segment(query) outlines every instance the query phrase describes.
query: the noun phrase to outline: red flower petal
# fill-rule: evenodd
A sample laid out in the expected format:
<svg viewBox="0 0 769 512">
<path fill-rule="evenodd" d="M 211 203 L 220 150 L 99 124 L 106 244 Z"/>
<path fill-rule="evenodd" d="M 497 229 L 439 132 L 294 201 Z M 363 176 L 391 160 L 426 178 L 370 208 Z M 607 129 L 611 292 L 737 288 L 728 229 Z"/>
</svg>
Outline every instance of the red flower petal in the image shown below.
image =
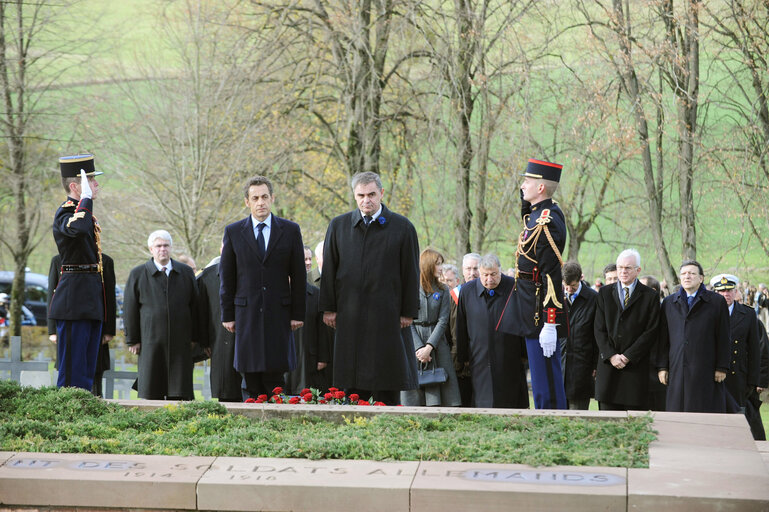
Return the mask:
<svg viewBox="0 0 769 512">
<path fill-rule="evenodd" d="M 272 391 L 273 394 L 275 395 L 279 395 L 283 393 L 283 388 L 281 387 L 275 387 Z"/>
<path fill-rule="evenodd" d="M 351 402 L 355 402 L 359 401 L 360 398 L 358 394 L 354 393 L 350 395 L 349 398 Z"/>
<path fill-rule="evenodd" d="M 265 394 L 260 394 L 262 395 L 258 395 L 257 399 L 259 400 L 266 401 L 268 398 L 269 397 Z"/>
<path fill-rule="evenodd" d="M 253 398 L 249 398 L 245 400 L 245 403 L 254 403 L 257 401 Z"/>
<path fill-rule="evenodd" d="M 371 404 L 367 401 L 363 400 L 359 400 L 357 403 L 357 405 L 362 406 L 368 406 Z"/>
<path fill-rule="evenodd" d="M 335 387 L 330 387 L 329 390 L 329 392 L 334 392 L 339 391 L 339 389 Z"/>
<path fill-rule="evenodd" d="M 342 391 L 338 391 L 334 393 L 334 398 L 340 400 L 345 398 L 345 393 Z"/>
<path fill-rule="evenodd" d="M 312 392 L 307 388 L 303 388 L 300 392 L 299 394 L 301 395 L 305 395 Z"/>
<path fill-rule="evenodd" d="M 334 398 L 334 397 L 333 393 L 329 392 L 324 394 L 324 398 L 327 400 L 330 400 Z"/>
</svg>

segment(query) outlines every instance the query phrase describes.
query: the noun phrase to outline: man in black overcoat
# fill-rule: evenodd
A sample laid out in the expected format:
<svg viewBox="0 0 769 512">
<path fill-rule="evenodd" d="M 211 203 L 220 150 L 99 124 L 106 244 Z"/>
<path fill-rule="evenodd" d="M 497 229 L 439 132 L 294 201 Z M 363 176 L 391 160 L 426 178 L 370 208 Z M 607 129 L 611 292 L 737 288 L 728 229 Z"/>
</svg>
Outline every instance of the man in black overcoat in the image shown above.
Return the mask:
<svg viewBox="0 0 769 512">
<path fill-rule="evenodd" d="M 192 343 L 197 342 L 198 312 L 197 286 L 192 268 L 171 258 L 172 240 L 168 231 L 159 230 L 149 234 L 148 245 L 152 257 L 149 261 L 132 269 L 129 275 L 124 292 L 124 323 L 126 344 L 131 353 L 138 355 L 138 397 L 146 399 L 190 400 L 194 398 L 192 376 L 193 369 L 192 354 Z"/>
<path fill-rule="evenodd" d="M 109 344 L 116 334 L 116 282 L 113 258 L 102 252 L 105 319 L 102 330 L 102 337 L 96 363 L 93 384 L 91 391 L 95 396 L 102 397 L 103 393 L 102 385 L 103 373 L 110 368 Z M 58 254 L 52 257 L 49 269 L 48 282 L 48 304 L 50 309 L 51 300 L 60 280 L 61 272 L 61 258 Z M 50 341 L 57 343 L 56 325 L 55 321 L 48 318 L 48 332 Z M 60 363 L 57 359 L 56 367 L 59 368 Z"/>
<path fill-rule="evenodd" d="M 564 214 L 552 198 L 558 186 L 563 165 L 534 159 L 530 158 L 521 187 L 523 229 L 519 235 L 516 250 L 515 285 L 498 325 L 498 329 L 525 339 L 531 377 L 533 398 L 536 409 L 567 409 L 557 338 L 565 336 L 568 321 L 563 303 L 563 295 L 561 267 L 563 263 L 561 254 L 565 246 L 567 233 Z"/>
<path fill-rule="evenodd" d="M 618 283 L 604 286 L 598 291 L 594 329 L 599 352 L 596 373 L 596 399 L 601 410 L 645 409 L 648 398 L 648 376 L 651 357 L 651 350 L 658 338 L 660 311 L 658 296 L 655 291 L 639 282 L 638 277 L 641 270 L 641 256 L 635 249 L 628 249 L 620 253 L 617 259 Z"/>
<path fill-rule="evenodd" d="M 748 398 L 749 407 L 745 410 L 757 418 L 757 421 L 749 421 L 753 435 L 755 440 L 766 440 L 766 435 L 761 418 L 760 409 L 762 405 L 760 394 L 769 387 L 769 338 L 764 327 L 762 322 L 758 320 L 759 336 L 759 357 L 760 361 L 759 382 L 758 386 L 749 393 Z"/>
<path fill-rule="evenodd" d="M 487 254 L 480 260 L 480 278 L 465 283 L 462 287 L 457 308 L 456 326 L 457 362 L 469 365 L 472 383 L 474 407 L 529 408 L 528 390 L 523 362 L 525 350 L 521 337 L 508 334 L 496 330 L 496 324 L 515 283 L 514 279 L 502 274 L 500 262 L 494 254 Z"/>
<path fill-rule="evenodd" d="M 561 358 L 568 409 L 588 410 L 590 399 L 594 396 L 597 349 L 594 331 L 594 323 L 597 293 L 586 282 L 581 281 L 582 269 L 578 262 L 568 260 L 563 267 L 563 282 L 566 301 L 569 305 L 568 316 L 568 334 L 566 338 L 561 338 Z"/>
<path fill-rule="evenodd" d="M 251 214 L 244 219 L 228 225 L 225 229 L 220 264 L 220 296 L 223 326 L 235 335 L 235 354 L 234 365 L 243 377 L 243 399 L 256 398 L 261 394 L 270 394 L 275 387 L 284 387 L 284 373 L 297 367 L 293 331 L 302 326 L 305 314 L 306 288 L 306 272 L 304 262 L 304 246 L 299 225 L 289 220 L 274 216 L 271 211 L 275 198 L 272 181 L 263 176 L 255 176 L 247 181 L 243 189 L 246 204 Z"/>
<path fill-rule="evenodd" d="M 320 308 L 324 313 L 324 322 L 336 330 L 334 350 L 334 385 L 367 399 L 371 396 L 387 404 L 398 404 L 401 391 L 418 388 L 416 361 L 409 326 L 418 315 L 419 301 L 419 250 L 416 230 L 407 218 L 391 211 L 381 202 L 384 191 L 379 176 L 371 172 L 362 172 L 353 176 L 351 184 L 358 208 L 333 219 L 326 232 L 321 280 Z"/>
<path fill-rule="evenodd" d="M 701 265 L 692 259 L 682 263 L 679 274 L 681 286 L 679 291 L 663 299 L 660 322 L 660 339 L 658 348 L 657 365 L 660 382 L 668 386 L 666 400 L 667 410 L 679 412 L 704 412 L 727 413 L 727 401 L 724 381 L 730 366 L 730 335 L 729 312 L 724 298 L 714 292 L 707 290 L 703 284 L 704 272 Z"/>
<path fill-rule="evenodd" d="M 749 399 L 750 393 L 759 386 L 760 363 L 758 319 L 753 308 L 740 303 L 736 299 L 739 280 L 736 276 L 729 274 L 720 274 L 713 277 L 710 282 L 712 289 L 723 297 L 726 301 L 730 317 L 730 347 L 731 367 L 726 376 L 725 383 L 727 390 L 738 406 L 745 415 L 753 432 L 764 431 L 760 415 L 755 414 L 755 410 Z"/>
<path fill-rule="evenodd" d="M 197 277 L 197 281 L 199 293 L 199 334 L 200 344 L 210 350 L 211 365 L 210 370 L 210 383 L 212 397 L 216 398 L 221 402 L 242 402 L 241 384 L 243 378 L 234 368 L 235 340 L 234 334 L 226 330 L 221 322 L 221 312 L 219 292 L 220 284 L 219 268 L 220 258 L 216 257 Z"/>
<path fill-rule="evenodd" d="M 101 246 L 101 229 L 93 213 L 93 200 L 100 189 L 94 177 L 103 173 L 94 169 L 94 155 L 84 154 L 59 158 L 62 184 L 68 195 L 66 200 L 56 211 L 52 227 L 53 234 L 61 260 L 60 272 L 61 276 L 56 290 L 49 303 L 48 318 L 55 322 L 57 339 L 57 358 L 60 362 L 57 387 L 80 387 L 91 392 L 105 317 L 103 272 Z"/>
</svg>

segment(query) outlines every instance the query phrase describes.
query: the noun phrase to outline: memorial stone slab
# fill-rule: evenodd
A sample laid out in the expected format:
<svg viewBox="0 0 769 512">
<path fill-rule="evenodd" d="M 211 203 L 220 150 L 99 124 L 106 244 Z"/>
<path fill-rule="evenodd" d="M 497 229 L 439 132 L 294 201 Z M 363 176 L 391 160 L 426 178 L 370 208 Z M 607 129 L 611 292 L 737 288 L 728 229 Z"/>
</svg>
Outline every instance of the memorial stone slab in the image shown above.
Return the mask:
<svg viewBox="0 0 769 512">
<path fill-rule="evenodd" d="M 6 452 L 0 451 L 0 465 L 1 465 L 6 461 L 12 457 L 17 452 Z"/>
<path fill-rule="evenodd" d="M 613 511 L 626 510 L 627 472 L 626 468 L 566 467 L 536 467 L 520 465 L 449 462 L 421 462 L 413 483 L 411 493 L 411 510 L 443 512 L 516 510 L 521 511 Z"/>
<path fill-rule="evenodd" d="M 673 470 L 628 469 L 628 511 L 679 512 L 719 512 L 728 511 L 751 512 L 766 512 L 769 508 L 769 478 L 766 473 L 749 475 L 699 471 L 691 468 L 685 471 Z M 720 461 L 712 460 L 712 465 L 717 466 Z"/>
<path fill-rule="evenodd" d="M 418 466 L 419 462 L 385 462 L 354 460 L 321 460 L 219 457 L 201 479 L 198 485 L 198 507 L 202 510 L 251 511 L 281 511 L 306 512 L 310 511 L 359 512 L 409 512 L 409 488 Z"/>
<path fill-rule="evenodd" d="M 197 457 L 67 454 L 16 453 L 0 466 L 0 504 L 59 507 L 101 507 L 193 510 L 197 509 L 196 492 L 196 483 L 213 462 L 215 457 Z"/>
</svg>

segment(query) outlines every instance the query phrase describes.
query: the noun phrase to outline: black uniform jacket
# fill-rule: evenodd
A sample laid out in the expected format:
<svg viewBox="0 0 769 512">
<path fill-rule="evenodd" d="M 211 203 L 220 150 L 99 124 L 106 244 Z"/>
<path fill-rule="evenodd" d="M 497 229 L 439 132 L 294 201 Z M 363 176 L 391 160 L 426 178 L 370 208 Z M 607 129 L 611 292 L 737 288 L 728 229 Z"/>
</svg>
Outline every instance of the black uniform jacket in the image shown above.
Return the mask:
<svg viewBox="0 0 769 512">
<path fill-rule="evenodd" d="M 56 211 L 53 226 L 53 234 L 63 265 L 94 265 L 99 263 L 99 249 L 97 244 L 96 221 L 92 214 L 93 202 L 91 198 L 83 198 L 79 202 L 69 197 Z M 55 292 L 51 299 L 48 314 L 49 318 L 56 320 L 95 320 L 104 321 L 104 292 L 101 274 L 97 270 L 88 272 L 66 272 L 62 274 Z"/>
<path fill-rule="evenodd" d="M 520 235 L 522 251 L 518 255 L 516 266 L 516 280 L 515 285 L 502 314 L 497 328 L 503 332 L 523 337 L 536 338 L 547 318 L 546 309 L 555 308 L 556 321 L 559 325 L 559 336 L 565 336 L 567 321 L 563 304 L 561 263 L 544 229 L 538 230 L 540 225 L 545 226 L 559 252 L 563 252 L 567 234 L 564 215 L 558 205 L 550 198 L 532 206 L 530 214 L 524 215 L 524 229 Z"/>
<path fill-rule="evenodd" d="M 744 407 L 747 398 L 751 390 L 758 386 L 760 362 L 758 331 L 758 320 L 754 310 L 748 306 L 734 302 L 730 319 L 730 348 L 731 368 L 725 380 L 727 389 L 740 407 Z"/>
</svg>

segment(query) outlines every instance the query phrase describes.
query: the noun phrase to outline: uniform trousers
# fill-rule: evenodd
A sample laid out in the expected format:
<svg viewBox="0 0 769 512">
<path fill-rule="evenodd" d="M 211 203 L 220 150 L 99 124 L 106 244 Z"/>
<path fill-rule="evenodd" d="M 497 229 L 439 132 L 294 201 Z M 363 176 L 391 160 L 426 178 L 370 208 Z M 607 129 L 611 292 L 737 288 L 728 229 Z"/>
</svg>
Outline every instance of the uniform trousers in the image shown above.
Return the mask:
<svg viewBox="0 0 769 512">
<path fill-rule="evenodd" d="M 550 358 L 545 358 L 538 338 L 530 338 L 525 338 L 531 375 L 532 391 L 536 409 L 566 409 L 567 405 L 560 360 L 560 351 L 556 350 Z"/>
<path fill-rule="evenodd" d="M 57 347 L 59 366 L 59 372 L 57 382 L 57 387 L 77 387 L 91 391 L 92 389 L 98 354 L 102 333 L 102 322 L 94 320 L 56 320 L 57 336 Z"/>
</svg>

